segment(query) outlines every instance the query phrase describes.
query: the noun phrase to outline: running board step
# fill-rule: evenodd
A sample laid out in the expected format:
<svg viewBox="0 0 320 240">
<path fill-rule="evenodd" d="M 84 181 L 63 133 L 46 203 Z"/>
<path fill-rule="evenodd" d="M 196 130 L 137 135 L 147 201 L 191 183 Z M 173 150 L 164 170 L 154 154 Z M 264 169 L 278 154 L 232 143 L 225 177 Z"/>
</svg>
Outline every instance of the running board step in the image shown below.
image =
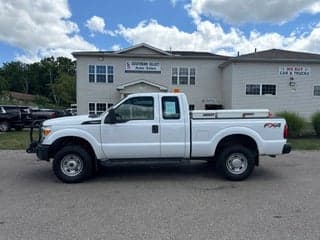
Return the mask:
<svg viewBox="0 0 320 240">
<path fill-rule="evenodd" d="M 137 165 L 174 165 L 189 164 L 189 159 L 109 159 L 107 160 L 101 160 L 99 161 L 102 166 L 118 166 Z"/>
</svg>

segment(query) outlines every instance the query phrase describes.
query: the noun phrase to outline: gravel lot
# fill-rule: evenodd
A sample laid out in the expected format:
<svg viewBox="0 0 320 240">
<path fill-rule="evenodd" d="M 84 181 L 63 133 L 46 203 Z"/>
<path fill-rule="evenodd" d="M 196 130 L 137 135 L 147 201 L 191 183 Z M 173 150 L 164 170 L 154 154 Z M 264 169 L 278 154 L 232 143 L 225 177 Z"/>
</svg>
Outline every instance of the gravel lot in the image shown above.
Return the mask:
<svg viewBox="0 0 320 240">
<path fill-rule="evenodd" d="M 251 178 L 242 182 L 229 182 L 222 179 L 204 163 L 198 163 L 183 167 L 129 167 L 104 169 L 96 178 L 81 184 L 70 185 L 59 182 L 52 173 L 49 163 L 35 161 L 35 156 L 27 154 L 23 151 L 0 151 L 0 239 L 146 239 L 257 239 L 278 240 L 291 239 L 320 240 L 320 152 L 296 151 L 288 155 L 275 158 L 261 158 L 261 166 L 257 168 Z"/>
</svg>

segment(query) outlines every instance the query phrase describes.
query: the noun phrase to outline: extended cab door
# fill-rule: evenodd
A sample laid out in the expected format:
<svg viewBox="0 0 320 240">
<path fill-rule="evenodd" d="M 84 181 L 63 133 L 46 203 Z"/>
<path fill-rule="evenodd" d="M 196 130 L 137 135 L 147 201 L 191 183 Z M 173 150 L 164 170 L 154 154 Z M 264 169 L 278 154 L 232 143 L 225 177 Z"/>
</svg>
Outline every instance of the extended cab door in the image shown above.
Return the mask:
<svg viewBox="0 0 320 240">
<path fill-rule="evenodd" d="M 136 158 L 157 158 L 161 157 L 160 152 L 159 114 L 159 113 L 155 111 L 159 111 L 158 95 L 153 95 L 149 96 L 136 96 L 128 99 L 114 109 L 114 114 L 117 120 L 113 123 L 106 123 L 102 124 L 101 134 L 102 146 L 104 152 L 107 158 L 111 159 Z"/>
<path fill-rule="evenodd" d="M 189 113 L 187 112 L 183 114 L 185 110 L 180 98 L 176 95 L 171 95 L 167 96 L 160 96 L 161 100 L 161 115 L 160 126 L 161 136 L 160 134 L 161 142 L 161 158 L 187 158 L 189 153 L 186 145 L 187 143 L 187 124 L 188 118 L 184 115 Z"/>
</svg>

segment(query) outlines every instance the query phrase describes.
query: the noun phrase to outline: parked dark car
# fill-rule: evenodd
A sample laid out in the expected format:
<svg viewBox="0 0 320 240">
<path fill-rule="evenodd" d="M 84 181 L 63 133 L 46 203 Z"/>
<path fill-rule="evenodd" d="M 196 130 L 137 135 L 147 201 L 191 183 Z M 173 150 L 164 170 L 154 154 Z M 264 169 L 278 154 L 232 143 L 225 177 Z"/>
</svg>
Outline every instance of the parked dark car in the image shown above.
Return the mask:
<svg viewBox="0 0 320 240">
<path fill-rule="evenodd" d="M 48 119 L 56 118 L 61 117 L 67 116 L 71 116 L 72 115 L 66 112 L 66 111 L 54 109 L 32 109 L 31 112 L 32 124 L 35 120 L 39 125 L 39 123 Z"/>
<path fill-rule="evenodd" d="M 17 130 L 21 130 L 23 128 L 29 123 L 32 121 L 31 113 L 31 109 L 27 106 L 23 106 L 5 105 L 1 105 L 0 108 L 0 132 L 6 132 L 13 128 Z"/>
</svg>

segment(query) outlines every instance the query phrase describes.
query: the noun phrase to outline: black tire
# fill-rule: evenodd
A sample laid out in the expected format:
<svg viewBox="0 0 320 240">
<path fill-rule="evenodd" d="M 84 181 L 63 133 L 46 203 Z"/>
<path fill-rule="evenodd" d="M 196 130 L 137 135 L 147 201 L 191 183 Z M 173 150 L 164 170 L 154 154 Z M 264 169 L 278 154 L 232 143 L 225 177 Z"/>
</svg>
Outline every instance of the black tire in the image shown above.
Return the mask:
<svg viewBox="0 0 320 240">
<path fill-rule="evenodd" d="M 245 179 L 250 176 L 253 170 L 255 165 L 255 161 L 253 152 L 249 149 L 241 145 L 236 145 L 232 146 L 223 148 L 218 156 L 217 163 L 217 168 L 222 176 L 229 180 L 236 181 L 240 181 Z"/>
<path fill-rule="evenodd" d="M 17 131 L 22 131 L 23 127 L 19 126 L 18 128 L 17 126 L 13 128 Z"/>
<path fill-rule="evenodd" d="M 0 122 L 0 132 L 8 132 L 10 130 L 10 126 L 9 122 L 5 121 L 1 121 L 3 122 Z"/>
<path fill-rule="evenodd" d="M 93 170 L 93 163 L 92 158 L 88 152 L 82 147 L 77 145 L 69 145 L 71 146 L 66 146 L 59 150 L 56 154 L 54 158 L 53 165 L 53 171 L 57 178 L 66 183 L 79 183 L 92 176 Z"/>
</svg>

